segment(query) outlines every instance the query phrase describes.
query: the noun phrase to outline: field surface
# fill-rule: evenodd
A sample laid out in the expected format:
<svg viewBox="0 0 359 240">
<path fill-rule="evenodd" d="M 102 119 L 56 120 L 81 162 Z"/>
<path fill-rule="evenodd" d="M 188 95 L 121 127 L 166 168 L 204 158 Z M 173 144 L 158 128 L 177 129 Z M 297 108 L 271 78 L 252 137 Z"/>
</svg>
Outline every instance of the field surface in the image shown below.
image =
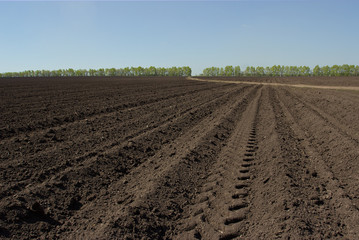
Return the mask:
<svg viewBox="0 0 359 240">
<path fill-rule="evenodd" d="M 0 239 L 276 239 L 359 239 L 359 90 L 359 78 L 275 78 L 215 79 L 220 80 L 325 86 L 352 87 L 348 90 L 326 89 L 310 87 L 301 88 L 289 86 L 200 81 L 172 77 L 114 78 L 51 78 L 0 79 Z"/>
</svg>

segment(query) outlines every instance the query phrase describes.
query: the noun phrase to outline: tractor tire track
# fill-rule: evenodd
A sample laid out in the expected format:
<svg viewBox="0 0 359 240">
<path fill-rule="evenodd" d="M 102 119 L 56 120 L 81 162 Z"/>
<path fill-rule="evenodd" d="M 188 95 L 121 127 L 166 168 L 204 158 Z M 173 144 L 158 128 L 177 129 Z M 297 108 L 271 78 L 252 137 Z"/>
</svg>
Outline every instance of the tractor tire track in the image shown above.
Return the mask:
<svg viewBox="0 0 359 240">
<path fill-rule="evenodd" d="M 223 106 L 228 105 L 233 97 L 244 94 L 249 91 L 249 87 L 244 88 L 240 87 L 231 90 L 228 94 L 216 98 L 206 102 L 199 106 L 184 113 L 174 121 L 170 121 L 148 132 L 141 133 L 137 136 L 134 136 L 118 146 L 113 147 L 100 154 L 96 149 L 96 156 L 90 155 L 75 164 L 65 165 L 65 168 L 56 173 L 51 173 L 51 178 L 37 184 L 32 184 L 25 187 L 20 186 L 12 190 L 16 192 L 11 202 L 9 197 L 3 199 L 0 205 L 1 213 L 8 217 L 19 209 L 23 209 L 26 213 L 33 202 L 39 203 L 43 206 L 47 206 L 48 210 L 47 215 L 56 217 L 52 220 L 57 223 L 52 228 L 60 224 L 66 219 L 63 216 L 73 215 L 81 208 L 85 207 L 85 203 L 89 203 L 93 201 L 97 198 L 95 192 L 98 191 L 105 195 L 107 191 L 102 193 L 101 188 L 94 188 L 95 182 L 100 181 L 107 189 L 111 184 L 113 176 L 117 176 L 120 179 L 131 171 L 131 169 L 136 168 L 153 156 L 161 149 L 161 144 L 169 144 L 174 139 L 182 134 L 182 131 L 187 131 L 198 122 L 212 113 L 213 109 Z M 58 192 L 63 192 L 66 188 L 66 196 L 64 202 L 53 199 L 53 191 Z M 71 207 L 74 201 L 79 206 L 75 208 Z M 120 158 L 127 159 L 127 161 L 119 161 Z M 81 181 L 77 180 L 81 175 Z M 167 139 L 165 142 L 163 138 Z"/>
<path fill-rule="evenodd" d="M 17 184 L 21 184 L 21 181 L 25 181 L 29 178 L 33 176 L 32 170 L 37 171 L 37 168 L 41 166 L 42 168 L 46 169 L 46 163 L 49 163 L 48 158 L 57 159 L 59 156 L 50 154 L 53 152 L 56 154 L 61 149 L 62 153 L 61 157 L 68 157 L 68 164 L 60 166 L 62 168 L 69 164 L 80 163 L 84 160 L 89 157 L 95 156 L 116 147 L 126 141 L 131 141 L 131 139 L 156 129 L 170 122 L 176 121 L 177 116 L 186 115 L 203 107 L 218 100 L 228 98 L 235 93 L 236 89 L 232 89 L 224 94 L 212 94 L 211 98 L 208 100 L 202 97 L 198 98 L 198 101 L 188 98 L 187 103 L 183 103 L 180 108 L 172 108 L 172 106 L 167 107 L 170 113 L 167 118 L 162 119 L 159 121 L 150 122 L 151 119 L 155 119 L 151 114 L 158 114 L 160 117 L 160 112 L 153 112 L 147 117 L 141 117 L 141 122 L 135 119 L 133 121 L 131 116 L 124 124 L 131 124 L 132 121 L 135 125 L 131 126 L 132 125 L 120 125 L 115 127 L 120 129 L 125 126 L 134 130 L 124 132 L 127 134 L 118 139 L 107 141 L 100 141 L 98 146 L 94 147 L 94 142 L 89 150 L 82 154 L 78 154 L 68 151 L 69 147 L 68 144 L 73 145 L 74 140 L 73 139 L 65 146 L 61 146 L 66 143 L 61 142 L 55 143 L 55 144 L 51 151 L 44 149 L 45 150 L 34 154 L 30 154 L 26 152 L 19 152 L 20 156 L 13 154 L 16 158 L 14 160 L 4 157 L 3 162 L 0 166 L 4 171 L 5 176 L 8 181 L 12 179 L 12 176 L 6 174 L 5 168 L 16 166 L 26 169 L 26 174 L 22 176 L 17 172 L 14 180 Z M 50 172 L 41 174 L 46 176 L 56 171 L 53 161 L 49 167 Z M 34 169 L 25 168 L 24 164 L 31 165 Z M 82 152 L 86 149 L 84 144 L 80 144 Z M 119 136 L 118 130 L 116 131 L 112 131 L 115 135 Z M 6 145 L 2 143 L 2 148 L 6 149 Z M 80 134 L 80 138 L 87 138 Z M 26 156 L 25 162 L 22 156 L 22 155 Z M 56 138 L 56 130 L 53 130 L 55 136 Z M 34 150 L 30 147 L 28 147 L 30 151 Z M 112 129 L 105 129 L 108 132 Z M 38 166 L 31 163 L 35 162 Z M 130 115 L 136 115 L 136 112 Z M 36 136 L 33 136 L 34 139 L 36 140 Z M 166 111 L 166 107 L 162 110 Z M 145 128 L 141 128 L 141 126 L 145 126 Z M 81 143 L 80 139 L 77 143 Z M 139 130 L 135 128 L 134 127 L 140 128 Z"/>
<path fill-rule="evenodd" d="M 19 111 L 19 106 L 29 106 L 23 114 L 31 114 L 29 125 L 43 120 L 34 118 L 48 107 L 61 106 L 65 109 L 54 109 L 54 116 L 65 116 L 82 107 L 83 116 L 92 111 L 104 111 L 86 120 L 75 120 L 62 129 L 62 125 L 48 128 L 40 126 L 38 130 L 19 133 L 0 141 L 0 239 L 257 239 L 358 239 L 359 231 L 359 190 L 358 165 L 359 156 L 355 122 L 357 94 L 345 91 L 301 89 L 276 85 L 248 85 L 199 82 L 177 79 L 154 79 L 150 81 L 110 80 L 83 79 L 66 86 L 55 80 L 52 89 L 47 82 L 26 82 L 19 88 L 12 82 L 0 82 L 0 92 L 5 94 L 7 103 L 14 100 L 9 109 L 1 104 L 0 111 L 7 116 Z M 105 108 L 119 106 L 118 100 L 127 97 L 129 104 L 138 98 L 137 106 L 107 113 Z M 27 118 L 10 121 L 6 116 L 4 126 L 25 126 Z M 39 141 L 48 130 L 55 130 L 47 134 L 55 137 L 47 142 Z M 55 99 L 42 108 L 41 103 L 52 95 Z M 263 81 L 283 83 L 281 79 L 267 78 Z M 65 106 L 71 98 L 78 106 Z M 145 105 L 145 101 L 157 98 L 161 100 Z M 34 103 L 21 103 L 21 97 Z M 93 99 L 94 106 L 86 109 Z M 101 93 L 93 90 L 96 85 Z"/>
<path fill-rule="evenodd" d="M 126 183 L 126 189 L 131 197 L 121 196 L 123 202 L 118 209 L 110 211 L 116 213 L 111 221 L 107 223 L 107 230 L 102 233 L 103 229 L 95 229 L 96 235 L 106 238 L 128 237 L 129 238 L 162 239 L 171 238 L 182 208 L 188 204 L 189 199 L 198 183 L 197 182 L 206 171 L 213 163 L 217 154 L 223 146 L 223 141 L 229 137 L 232 129 L 236 122 L 237 115 L 241 114 L 258 90 L 255 88 L 248 93 L 241 97 L 236 98 L 235 102 L 225 107 L 218 108 L 213 118 L 207 119 L 208 123 L 203 122 L 194 127 L 198 130 L 191 130 L 196 134 L 189 147 L 184 139 L 193 138 L 190 132 L 186 133 L 177 141 L 175 148 L 177 152 L 169 164 L 162 163 L 157 167 L 155 176 L 148 177 L 146 174 L 144 179 L 153 179 L 153 182 L 145 183 L 140 184 L 136 182 L 132 183 Z M 172 152 L 168 149 L 162 149 L 166 152 Z M 140 172 L 144 175 L 144 170 L 141 168 Z M 144 224 L 137 225 L 136 222 L 140 222 Z M 150 170 L 149 174 L 153 176 L 153 173 Z M 134 177 L 129 175 L 130 179 L 134 179 Z M 203 126 L 208 126 L 204 130 Z M 138 225 L 142 229 L 137 229 Z"/>
<path fill-rule="evenodd" d="M 245 225 L 250 209 L 251 178 L 255 177 L 251 174 L 255 161 L 255 153 L 257 149 L 256 132 L 256 119 L 258 108 L 258 103 L 261 96 L 261 90 L 259 90 L 255 97 L 248 104 L 246 108 L 242 111 L 234 130 L 228 142 L 217 157 L 217 161 L 208 174 L 202 186 L 198 191 L 195 198 L 184 212 L 184 217 L 177 229 L 177 235 L 174 239 L 233 239 L 242 235 L 245 230 Z"/>
<path fill-rule="evenodd" d="M 278 98 L 276 89 L 269 88 L 269 101 L 273 110 L 276 121 L 275 130 L 278 135 L 277 140 L 280 147 L 277 151 L 279 155 L 275 158 L 277 162 L 277 169 L 278 179 L 283 179 L 281 184 L 278 186 L 283 188 L 282 196 L 276 205 L 282 205 L 281 214 L 276 213 L 281 217 L 277 220 L 282 221 L 280 230 L 273 236 L 266 237 L 278 237 L 285 238 L 289 237 L 298 238 L 317 238 L 340 237 L 345 230 L 345 226 L 342 221 L 337 222 L 338 219 L 331 220 L 332 211 L 324 211 L 319 207 L 324 204 L 320 197 L 320 192 L 311 186 L 321 186 L 320 181 L 316 178 L 316 174 L 311 170 L 307 152 L 293 130 L 292 125 L 287 117 L 285 108 L 283 108 L 283 102 Z M 324 224 L 321 219 L 328 219 Z"/>
<path fill-rule="evenodd" d="M 207 115 L 196 115 L 198 111 L 210 113 L 213 106 L 224 104 L 230 100 L 232 96 L 246 89 L 244 88 L 239 88 L 235 90 L 232 90 L 227 94 L 205 101 L 196 106 L 192 106 L 162 122 L 158 122 L 154 127 L 150 128 L 141 129 L 137 132 L 133 132 L 129 135 L 124 137 L 115 143 L 111 143 L 110 145 L 103 145 L 81 156 L 77 156 L 73 159 L 67 161 L 56 167 L 52 167 L 47 170 L 39 172 L 39 174 L 34 175 L 27 169 L 23 169 L 27 174 L 25 175 L 34 178 L 40 178 L 37 180 L 34 179 L 30 182 L 32 187 L 36 182 L 41 181 L 37 184 L 43 185 L 47 182 L 61 177 L 70 171 L 78 171 L 84 167 L 85 165 L 87 169 L 93 163 L 97 164 L 98 158 L 110 158 L 114 156 L 118 157 L 118 152 L 120 149 L 124 158 L 126 149 L 132 157 L 133 147 L 128 147 L 128 144 L 142 141 L 141 138 L 146 138 L 146 135 L 151 134 L 157 138 L 158 134 L 164 137 L 169 134 L 171 134 L 168 130 L 173 131 L 178 135 L 183 128 L 177 129 L 176 125 L 182 125 L 181 122 L 187 122 L 190 117 L 194 123 Z M 29 183 L 28 177 L 23 180 L 16 180 L 14 185 L 3 186 L 2 198 L 3 197 L 10 194 L 13 194 L 24 188 L 29 190 L 29 186 L 25 186 Z M 140 147 L 139 154 L 146 156 L 146 155 L 153 156 L 153 149 L 149 152 L 140 149 L 146 149 L 151 146 L 133 146 L 136 147 Z M 4 177 L 5 178 L 9 179 L 5 171 L 3 171 Z M 163 141 L 160 139 L 157 140 L 159 144 Z M 155 142 L 150 142 L 152 146 Z M 159 145 L 155 147 L 159 150 Z M 51 178 L 46 178 L 46 176 L 51 176 Z M 181 116 L 178 119 L 177 115 Z M 136 166 L 139 163 L 135 163 Z"/>
</svg>

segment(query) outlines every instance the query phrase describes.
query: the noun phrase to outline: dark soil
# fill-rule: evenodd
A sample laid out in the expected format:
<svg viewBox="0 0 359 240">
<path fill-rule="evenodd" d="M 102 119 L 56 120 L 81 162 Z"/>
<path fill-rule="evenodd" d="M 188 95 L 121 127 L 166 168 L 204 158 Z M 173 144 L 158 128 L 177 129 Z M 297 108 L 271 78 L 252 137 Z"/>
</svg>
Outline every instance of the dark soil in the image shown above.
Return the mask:
<svg viewBox="0 0 359 240">
<path fill-rule="evenodd" d="M 80 77 L 76 78 L 38 78 L 0 79 L 0 158 L 0 239 L 290 239 L 359 239 L 359 91 L 352 91 L 221 83 L 194 81 L 176 77 L 103 78 L 97 77 Z M 358 78 L 293 78 L 294 83 L 326 86 L 359 86 Z M 249 81 L 291 83 L 289 78 L 254 78 Z"/>
<path fill-rule="evenodd" d="M 359 77 L 355 76 L 345 77 L 337 77 L 333 76 L 329 77 L 324 76 L 314 77 L 297 76 L 291 77 L 268 77 L 265 76 L 261 77 L 196 77 L 202 79 L 213 79 L 233 81 L 257 82 L 264 83 L 272 83 L 295 84 L 300 84 L 320 86 L 343 86 L 348 87 L 350 86 L 355 87 L 359 87 Z"/>
</svg>

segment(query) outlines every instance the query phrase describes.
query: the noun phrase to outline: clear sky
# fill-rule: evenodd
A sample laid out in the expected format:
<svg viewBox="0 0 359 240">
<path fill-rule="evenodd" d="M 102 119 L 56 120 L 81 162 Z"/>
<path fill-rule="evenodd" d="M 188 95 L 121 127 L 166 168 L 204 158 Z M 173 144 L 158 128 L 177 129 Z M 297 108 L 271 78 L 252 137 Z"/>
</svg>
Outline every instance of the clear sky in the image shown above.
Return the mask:
<svg viewBox="0 0 359 240">
<path fill-rule="evenodd" d="M 46 69 L 50 70 L 66 68 L 120 68 L 128 66 L 155 66 L 159 67 L 182 66 L 190 66 L 195 74 L 201 73 L 203 68 L 212 66 L 239 65 L 243 68 L 247 66 L 304 65 L 312 67 L 316 65 L 352 64 L 359 65 L 359 0 L 353 0 L 322 0 L 304 1 L 286 0 L 279 1 L 263 0 L 257 1 L 136 1 L 128 2 L 120 1 L 36 2 L 20 2 L 0 1 L 0 72 Z"/>
</svg>

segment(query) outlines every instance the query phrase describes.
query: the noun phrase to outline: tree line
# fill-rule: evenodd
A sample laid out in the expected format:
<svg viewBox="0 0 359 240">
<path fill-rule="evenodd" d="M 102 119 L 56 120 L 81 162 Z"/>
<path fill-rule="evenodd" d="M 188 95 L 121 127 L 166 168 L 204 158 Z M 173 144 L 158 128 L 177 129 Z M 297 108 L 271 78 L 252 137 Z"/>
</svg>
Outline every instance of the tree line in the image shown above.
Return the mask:
<svg viewBox="0 0 359 240">
<path fill-rule="evenodd" d="M 359 66 L 345 64 L 343 65 L 324 66 L 320 67 L 319 64 L 312 69 L 307 66 L 287 66 L 275 65 L 271 67 L 264 67 L 258 66 L 259 67 L 248 66 L 243 72 L 239 66 L 213 67 L 207 68 L 203 70 L 202 76 L 359 76 Z"/>
<path fill-rule="evenodd" d="M 67 69 L 51 70 L 30 70 L 19 72 L 12 72 L 0 73 L 0 77 L 57 77 L 90 76 L 191 76 L 192 71 L 190 67 L 186 66 L 182 67 L 172 67 L 168 68 L 151 66 L 147 68 L 141 67 L 137 67 L 113 68 L 88 69 L 78 69 L 76 70 L 71 68 Z"/>
</svg>

